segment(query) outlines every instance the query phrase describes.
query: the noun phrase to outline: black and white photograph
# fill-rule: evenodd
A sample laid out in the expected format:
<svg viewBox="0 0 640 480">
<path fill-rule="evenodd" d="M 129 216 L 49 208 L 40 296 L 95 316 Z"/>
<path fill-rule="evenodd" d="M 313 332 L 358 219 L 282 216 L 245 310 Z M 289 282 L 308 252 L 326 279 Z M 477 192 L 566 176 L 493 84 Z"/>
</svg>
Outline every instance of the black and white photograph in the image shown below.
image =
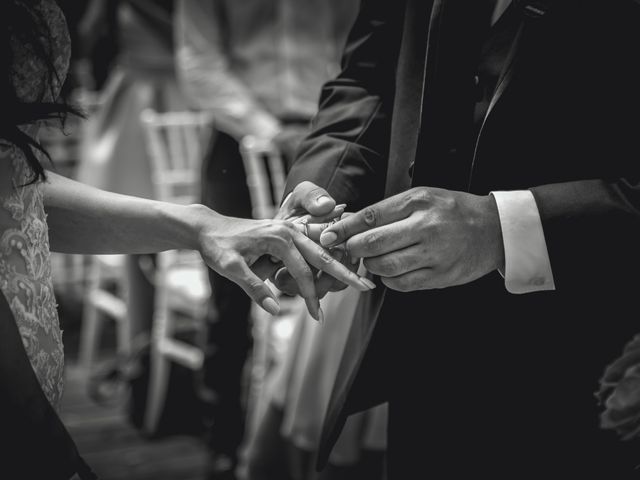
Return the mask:
<svg viewBox="0 0 640 480">
<path fill-rule="evenodd" d="M 0 480 L 520 480 L 640 480 L 640 284 L 640 42 L 640 0 L 0 0 Z"/>
</svg>

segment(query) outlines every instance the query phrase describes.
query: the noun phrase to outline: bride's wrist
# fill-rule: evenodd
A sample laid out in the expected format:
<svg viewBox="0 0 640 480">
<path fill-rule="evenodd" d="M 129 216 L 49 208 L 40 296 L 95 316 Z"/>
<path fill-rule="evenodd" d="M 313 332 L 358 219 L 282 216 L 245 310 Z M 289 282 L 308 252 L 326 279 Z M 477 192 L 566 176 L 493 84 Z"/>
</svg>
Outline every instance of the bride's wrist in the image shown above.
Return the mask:
<svg viewBox="0 0 640 480">
<path fill-rule="evenodd" d="M 219 214 L 207 207 L 200 204 L 182 205 L 168 204 L 164 212 L 167 221 L 177 227 L 174 231 L 175 248 L 196 250 L 200 252 L 203 235 L 205 231 L 209 229 L 214 225 L 217 218 L 222 218 Z"/>
<path fill-rule="evenodd" d="M 191 244 L 189 248 L 200 251 L 202 250 L 202 243 L 205 236 L 222 223 L 224 217 L 205 205 L 199 204 L 193 204 L 186 206 L 185 218 L 189 224 Z"/>
</svg>

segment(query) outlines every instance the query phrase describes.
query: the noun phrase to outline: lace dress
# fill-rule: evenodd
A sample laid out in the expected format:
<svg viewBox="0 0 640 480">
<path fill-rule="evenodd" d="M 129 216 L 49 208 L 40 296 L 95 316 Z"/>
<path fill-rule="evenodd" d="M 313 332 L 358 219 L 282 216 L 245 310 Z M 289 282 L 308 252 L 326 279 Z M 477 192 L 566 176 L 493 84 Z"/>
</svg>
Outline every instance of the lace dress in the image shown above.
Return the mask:
<svg viewBox="0 0 640 480">
<path fill-rule="evenodd" d="M 32 176 L 23 153 L 0 139 L 0 223 L 0 289 L 7 299 L 18 326 L 27 353 L 33 368 L 48 399 L 56 408 L 63 392 L 63 370 L 64 364 L 62 339 L 52 281 L 47 221 L 43 202 L 42 185 L 38 183 L 28 184 Z M 13 81 L 19 97 L 24 101 L 34 101 L 42 94 L 47 101 L 53 95 L 58 95 L 61 83 L 68 69 L 70 44 L 67 28 L 62 13 L 53 0 L 41 0 L 35 8 L 45 21 L 50 31 L 50 36 L 47 44 L 52 50 L 55 66 L 60 80 L 51 85 L 46 68 L 33 54 L 31 47 L 20 43 L 15 37 L 12 42 L 12 49 L 14 54 Z M 28 134 L 37 135 L 38 126 L 29 126 Z"/>
</svg>

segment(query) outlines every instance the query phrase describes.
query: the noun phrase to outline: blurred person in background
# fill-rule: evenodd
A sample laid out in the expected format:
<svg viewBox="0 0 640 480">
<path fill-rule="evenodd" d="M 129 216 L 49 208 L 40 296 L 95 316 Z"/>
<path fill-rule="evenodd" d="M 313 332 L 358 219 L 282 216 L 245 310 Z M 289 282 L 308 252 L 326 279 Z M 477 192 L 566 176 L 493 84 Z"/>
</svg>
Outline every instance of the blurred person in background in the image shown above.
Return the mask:
<svg viewBox="0 0 640 480">
<path fill-rule="evenodd" d="M 213 112 L 217 131 L 204 162 L 202 177 L 202 202 L 225 214 L 246 218 L 251 217 L 252 210 L 239 143 L 246 136 L 275 144 L 289 163 L 311 117 L 317 112 L 317 102 L 322 83 L 337 74 L 343 45 L 360 3 L 355 0 L 179 0 L 176 5 L 175 28 L 178 77 L 192 107 Z M 249 322 L 250 303 L 235 285 L 211 270 L 210 275 L 212 290 L 209 320 L 209 353 L 205 362 L 205 379 L 215 399 L 210 443 L 212 451 L 211 473 L 214 478 L 230 478 L 237 463 L 237 451 L 243 437 L 245 414 L 242 399 L 242 373 L 251 345 Z"/>
<path fill-rule="evenodd" d="M 161 112 L 185 109 L 186 104 L 176 82 L 173 57 L 172 0 L 92 0 L 78 28 L 87 54 L 106 53 L 103 63 L 110 68 L 95 110 L 84 130 L 78 173 L 78 180 L 108 191 L 152 199 L 154 195 L 151 174 L 151 165 L 140 117 L 141 112 L 148 108 Z M 131 338 L 148 334 L 152 320 L 154 289 L 141 267 L 152 263 L 150 256 L 127 256 L 126 267 L 129 288 L 127 306 L 128 323 L 131 327 Z M 93 58 L 91 62 L 97 85 L 101 83 L 102 70 L 99 58 Z M 110 52 L 103 39 L 116 39 L 115 52 Z"/>
</svg>

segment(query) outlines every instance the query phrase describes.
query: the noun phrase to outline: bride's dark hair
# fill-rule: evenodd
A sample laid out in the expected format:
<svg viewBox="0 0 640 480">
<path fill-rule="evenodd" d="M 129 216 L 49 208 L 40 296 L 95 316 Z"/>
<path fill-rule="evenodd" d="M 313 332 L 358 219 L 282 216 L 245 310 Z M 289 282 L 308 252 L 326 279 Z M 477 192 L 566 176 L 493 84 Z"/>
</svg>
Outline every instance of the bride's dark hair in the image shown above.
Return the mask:
<svg viewBox="0 0 640 480">
<path fill-rule="evenodd" d="M 41 120 L 57 119 L 63 122 L 68 113 L 78 114 L 78 112 L 63 101 L 57 101 L 54 89 L 60 81 L 60 76 L 55 67 L 52 35 L 46 20 L 36 7 L 40 0 L 0 0 L 0 109 L 0 140 L 14 145 L 24 152 L 27 162 L 33 173 L 32 182 L 45 179 L 45 171 L 35 152 L 40 151 L 51 161 L 49 155 L 36 139 L 24 132 L 20 127 L 36 123 Z M 38 61 L 46 66 L 47 79 L 43 82 L 44 86 L 35 101 L 25 101 L 19 98 L 13 79 L 14 59 L 15 53 L 11 44 L 16 41 L 29 46 Z M 47 96 L 53 100 L 44 100 Z"/>
</svg>

